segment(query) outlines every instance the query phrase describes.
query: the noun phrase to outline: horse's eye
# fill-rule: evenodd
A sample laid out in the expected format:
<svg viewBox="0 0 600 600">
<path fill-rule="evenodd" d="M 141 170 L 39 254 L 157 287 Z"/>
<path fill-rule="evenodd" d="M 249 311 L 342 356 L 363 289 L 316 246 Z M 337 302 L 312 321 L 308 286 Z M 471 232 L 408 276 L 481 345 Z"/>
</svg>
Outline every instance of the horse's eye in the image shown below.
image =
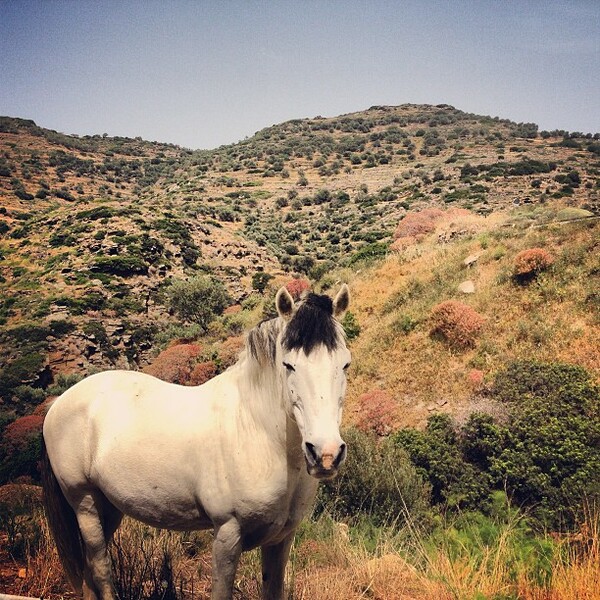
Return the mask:
<svg viewBox="0 0 600 600">
<path fill-rule="evenodd" d="M 351 363 L 349 362 L 344 365 L 343 370 L 345 371 L 350 367 Z"/>
<path fill-rule="evenodd" d="M 288 372 L 293 372 L 295 371 L 294 367 L 290 364 L 286 362 L 283 362 L 283 366 L 286 368 Z"/>
</svg>

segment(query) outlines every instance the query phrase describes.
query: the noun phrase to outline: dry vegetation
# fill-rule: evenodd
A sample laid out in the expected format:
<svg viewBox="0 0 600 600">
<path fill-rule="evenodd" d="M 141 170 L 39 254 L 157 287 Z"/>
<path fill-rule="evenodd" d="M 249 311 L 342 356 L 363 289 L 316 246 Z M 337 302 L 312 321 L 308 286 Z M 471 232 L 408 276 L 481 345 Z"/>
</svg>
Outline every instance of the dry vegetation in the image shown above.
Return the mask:
<svg viewBox="0 0 600 600">
<path fill-rule="evenodd" d="M 354 297 L 353 309 L 363 331 L 352 344 L 354 357 L 349 395 L 351 404 L 375 386 L 391 393 L 399 404 L 403 424 L 420 424 L 433 409 L 460 413 L 461 406 L 475 405 L 478 400 L 473 394 L 472 371 L 477 369 L 488 382 L 501 366 L 512 360 L 534 356 L 541 361 L 559 361 L 582 365 L 598 376 L 600 369 L 597 292 L 598 276 L 598 222 L 559 224 L 537 227 L 549 217 L 542 208 L 485 218 L 471 216 L 469 233 L 450 244 L 440 243 L 440 235 L 449 230 L 465 230 L 464 224 L 451 217 L 421 241 L 400 252 L 393 254 L 355 277 L 352 286 Z M 432 315 L 437 305 L 468 304 L 484 321 L 472 316 L 467 325 L 479 331 L 477 338 L 467 335 L 468 343 L 456 345 L 441 343 L 430 336 Z M 551 254 L 557 258 L 551 270 L 541 272 L 531 285 L 523 287 L 512 279 L 515 258 L 524 251 L 543 244 L 544 256 Z M 466 296 L 456 288 L 466 278 L 475 283 L 475 292 Z M 465 258 L 477 256 L 475 262 L 466 267 Z"/>
<path fill-rule="evenodd" d="M 105 367 L 144 368 L 155 376 L 186 385 L 197 385 L 234 363 L 243 343 L 242 332 L 273 313 L 274 292 L 283 284 L 298 298 L 307 289 L 330 292 L 345 280 L 351 285 L 352 307 L 345 325 L 353 355 L 345 422 L 380 437 L 354 486 L 394 506 L 393 527 L 362 508 L 332 518 L 326 510 L 301 527 L 287 575 L 294 598 L 318 599 L 593 600 L 600 597 L 600 565 L 597 510 L 568 534 L 533 532 L 527 515 L 509 510 L 501 514 L 452 512 L 449 503 L 423 517 L 428 494 L 402 449 L 395 448 L 394 461 L 402 465 L 403 499 L 421 493 L 412 518 L 385 494 L 398 483 L 382 461 L 387 442 L 403 427 L 424 427 L 430 416 L 448 412 L 463 424 L 475 409 L 506 419 L 506 408 L 491 393 L 495 377 L 507 364 L 523 359 L 582 366 L 597 380 L 600 375 L 599 263 L 600 149 L 597 136 L 539 131 L 534 126 L 467 114 L 449 106 L 380 107 L 332 119 L 305 119 L 274 126 L 241 143 L 208 152 L 105 136 L 77 138 L 43 130 L 31 123 L 0 118 L 0 397 L 0 481 L 35 476 L 42 402 L 83 375 Z M 155 531 L 128 521 L 113 550 L 122 598 L 206 598 L 210 581 L 209 534 L 181 535 Z M 25 559 L 2 556 L 2 582 L 12 593 L 69 598 L 43 519 L 18 516 L 28 532 Z M 234 305 L 201 327 L 176 316 L 168 301 L 171 283 L 200 276 L 210 275 L 224 282 Z M 236 598 L 259 598 L 258 554 L 245 555 L 236 585 Z M 26 577 L 17 579 L 18 568 L 27 566 Z"/>
<path fill-rule="evenodd" d="M 325 516 L 304 525 L 293 548 L 287 575 L 290 598 L 312 600 L 342 600 L 368 598 L 380 600 L 428 600 L 434 599 L 463 600 L 500 598 L 526 600 L 597 600 L 600 596 L 600 542 L 597 515 L 590 515 L 577 534 L 542 538 L 535 547 L 523 542 L 521 517 L 511 517 L 503 523 L 489 523 L 487 534 L 448 526 L 444 537 L 426 536 L 413 525 L 401 529 L 382 529 L 365 544 L 358 532 Z M 141 597 L 190 600 L 198 600 L 208 597 L 210 586 L 210 534 L 180 534 L 154 530 L 132 521 L 125 521 L 111 551 L 115 565 L 115 576 L 122 600 L 137 600 Z M 5 591 L 55 600 L 70 598 L 54 548 L 42 518 L 40 551 L 26 562 L 26 576 L 12 583 Z M 260 598 L 258 551 L 243 555 L 234 594 L 235 598 L 251 600 Z"/>
</svg>

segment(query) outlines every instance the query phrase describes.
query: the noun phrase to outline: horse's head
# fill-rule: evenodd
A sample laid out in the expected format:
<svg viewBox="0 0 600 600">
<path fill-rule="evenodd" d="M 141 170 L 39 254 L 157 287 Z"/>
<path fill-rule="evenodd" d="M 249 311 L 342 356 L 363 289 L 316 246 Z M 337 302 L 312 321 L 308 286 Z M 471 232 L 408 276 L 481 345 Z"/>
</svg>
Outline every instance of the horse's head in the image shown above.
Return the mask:
<svg viewBox="0 0 600 600">
<path fill-rule="evenodd" d="M 343 329 L 339 321 L 348 308 L 349 300 L 349 288 L 344 284 L 333 301 L 329 297 L 310 294 L 296 305 L 292 297 L 284 287 L 276 295 L 276 309 L 285 322 L 281 340 L 281 361 L 277 367 L 283 370 L 288 401 L 302 438 L 302 446 L 309 474 L 319 479 L 333 477 L 346 457 L 346 445 L 342 439 L 339 430 L 346 387 L 346 371 L 350 363 L 350 353 L 346 346 Z"/>
</svg>

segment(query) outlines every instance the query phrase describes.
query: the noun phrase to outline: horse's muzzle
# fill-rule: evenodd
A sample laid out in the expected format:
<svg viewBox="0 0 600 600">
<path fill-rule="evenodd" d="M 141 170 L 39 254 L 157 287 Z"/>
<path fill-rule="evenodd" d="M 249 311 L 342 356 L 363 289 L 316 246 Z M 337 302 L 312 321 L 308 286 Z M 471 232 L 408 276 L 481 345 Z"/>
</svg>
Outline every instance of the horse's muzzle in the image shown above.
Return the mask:
<svg viewBox="0 0 600 600">
<path fill-rule="evenodd" d="M 339 444 L 328 444 L 321 449 L 316 445 L 309 442 L 303 442 L 304 453 L 307 465 L 307 470 L 310 475 L 318 479 L 329 479 L 334 477 L 337 473 L 339 468 L 346 458 L 347 450 L 346 445 L 343 441 Z"/>
</svg>

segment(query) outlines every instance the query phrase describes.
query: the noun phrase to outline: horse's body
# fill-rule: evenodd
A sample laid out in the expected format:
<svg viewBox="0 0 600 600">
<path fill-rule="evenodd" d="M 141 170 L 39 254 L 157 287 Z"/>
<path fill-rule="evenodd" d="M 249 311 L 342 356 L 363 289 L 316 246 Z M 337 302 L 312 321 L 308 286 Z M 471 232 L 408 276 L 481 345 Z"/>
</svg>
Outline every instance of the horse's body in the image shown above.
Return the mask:
<svg viewBox="0 0 600 600">
<path fill-rule="evenodd" d="M 214 528 L 213 559 L 213 598 L 230 598 L 240 552 L 260 545 L 263 557 L 263 598 L 282 598 L 284 569 L 295 530 L 314 500 L 318 478 L 334 476 L 346 453 L 338 431 L 345 388 L 344 369 L 350 358 L 334 315 L 339 317 L 347 307 L 348 295 L 345 286 L 328 309 L 323 297 L 312 296 L 297 309 L 288 293 L 280 291 L 276 299 L 280 318 L 259 325 L 249 335 L 246 351 L 232 368 L 199 387 L 180 387 L 136 372 L 110 371 L 89 377 L 68 390 L 50 407 L 44 424 L 46 500 L 49 518 L 65 568 L 75 586 L 82 590 L 85 598 L 115 599 L 106 545 L 125 514 L 157 527 L 181 530 Z"/>
</svg>

